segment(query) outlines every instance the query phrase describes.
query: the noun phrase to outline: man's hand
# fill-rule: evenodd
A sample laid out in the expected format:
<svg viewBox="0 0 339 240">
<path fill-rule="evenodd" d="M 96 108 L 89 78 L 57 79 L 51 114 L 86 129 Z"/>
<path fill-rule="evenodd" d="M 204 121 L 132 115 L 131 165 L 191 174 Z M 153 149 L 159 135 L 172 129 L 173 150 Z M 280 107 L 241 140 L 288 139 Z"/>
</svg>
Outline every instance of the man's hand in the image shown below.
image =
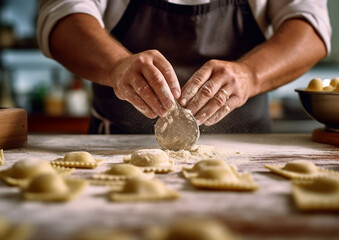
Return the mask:
<svg viewBox="0 0 339 240">
<path fill-rule="evenodd" d="M 117 97 L 122 100 L 126 100 L 136 107 L 139 111 L 149 118 L 153 118 L 165 115 L 167 111 L 175 106 L 175 99 L 180 97 L 180 86 L 174 70 L 171 65 L 159 51 L 155 50 L 148 50 L 122 59 L 115 64 L 111 72 L 112 86 Z"/>
<path fill-rule="evenodd" d="M 243 105 L 247 100 L 251 94 L 252 83 L 255 76 L 247 65 L 243 63 L 218 60 L 210 60 L 199 69 L 189 80 L 182 89 L 182 95 L 180 98 L 179 103 L 191 111 L 197 120 L 199 125 L 204 124 L 208 126 L 216 123 L 222 119 L 233 110 Z"/>
</svg>

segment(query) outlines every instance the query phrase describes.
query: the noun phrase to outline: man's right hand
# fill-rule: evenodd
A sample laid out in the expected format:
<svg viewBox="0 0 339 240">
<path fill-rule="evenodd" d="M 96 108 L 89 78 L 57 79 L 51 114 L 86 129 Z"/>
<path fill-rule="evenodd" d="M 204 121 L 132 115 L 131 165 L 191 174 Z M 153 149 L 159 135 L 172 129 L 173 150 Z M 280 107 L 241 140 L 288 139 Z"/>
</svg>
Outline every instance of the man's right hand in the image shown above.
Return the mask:
<svg viewBox="0 0 339 240">
<path fill-rule="evenodd" d="M 156 50 L 149 50 L 137 54 L 131 55 L 120 60 L 114 65 L 110 73 L 110 77 L 112 82 L 112 86 L 117 97 L 122 100 L 126 100 L 142 113 L 149 118 L 154 118 L 158 116 L 164 116 L 169 110 L 175 106 L 175 99 L 179 98 L 181 94 L 180 86 L 174 70 L 172 66 L 160 52 Z"/>
</svg>

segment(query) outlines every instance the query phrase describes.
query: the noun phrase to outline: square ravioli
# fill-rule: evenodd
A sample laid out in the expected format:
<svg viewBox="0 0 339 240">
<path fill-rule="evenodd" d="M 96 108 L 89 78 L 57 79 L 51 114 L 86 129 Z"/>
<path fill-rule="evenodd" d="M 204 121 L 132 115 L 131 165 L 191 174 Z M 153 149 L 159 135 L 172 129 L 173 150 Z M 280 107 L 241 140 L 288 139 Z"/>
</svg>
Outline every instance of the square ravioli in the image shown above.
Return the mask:
<svg viewBox="0 0 339 240">
<path fill-rule="evenodd" d="M 74 169 L 59 167 L 52 166 L 48 161 L 37 159 L 29 159 L 27 160 L 22 160 L 15 162 L 10 168 L 0 171 L 0 178 L 6 183 L 13 186 L 19 186 L 24 185 L 37 175 L 49 173 L 56 173 L 64 176 L 72 174 L 74 171 Z"/>
<path fill-rule="evenodd" d="M 66 154 L 63 158 L 59 158 L 51 162 L 52 165 L 65 167 L 82 168 L 95 168 L 102 164 L 102 163 L 106 161 L 102 159 L 95 159 L 90 153 L 83 151 L 76 151 L 74 152 L 70 152 Z"/>
<path fill-rule="evenodd" d="M 154 201 L 167 200 L 171 200 L 179 198 L 179 194 L 176 192 L 170 189 L 163 183 L 158 180 L 154 179 L 147 179 L 133 178 L 127 180 L 124 185 L 121 191 L 111 191 L 109 194 L 109 198 L 114 201 L 124 202 L 137 201 Z"/>
<path fill-rule="evenodd" d="M 143 171 L 148 172 L 152 171 L 158 173 L 166 173 L 170 172 L 174 170 L 173 163 L 169 158 L 168 154 L 160 149 L 141 149 L 135 151 L 131 154 L 124 157 L 124 162 L 137 166 L 143 169 Z"/>
<path fill-rule="evenodd" d="M 311 180 L 292 180 L 292 194 L 297 206 L 301 210 L 339 210 L 339 178 L 335 176 L 327 175 L 323 175 Z"/>
<path fill-rule="evenodd" d="M 35 201 L 68 201 L 72 199 L 78 195 L 84 189 L 87 184 L 86 180 L 68 178 L 68 179 L 62 177 L 61 175 L 53 174 L 45 174 L 39 175 L 31 180 L 27 185 L 22 187 L 22 193 L 24 198 L 28 200 Z"/>
<path fill-rule="evenodd" d="M 339 173 L 334 171 L 321 168 L 318 167 L 313 163 L 309 161 L 303 160 L 295 160 L 297 161 L 292 161 L 287 163 L 284 165 L 270 164 L 266 164 L 265 167 L 274 173 L 290 179 L 313 179 L 319 176 L 319 175 L 328 174 L 335 174 L 339 176 Z"/>
<path fill-rule="evenodd" d="M 154 172 L 149 172 L 145 173 L 142 169 L 136 166 L 130 164 L 118 163 L 120 164 L 115 164 L 109 169 L 103 172 L 96 174 L 94 174 L 91 178 L 90 183 L 94 185 L 114 185 L 132 178 L 139 178 L 152 179 L 154 176 Z"/>
<path fill-rule="evenodd" d="M 0 239 L 3 240 L 23 240 L 30 239 L 30 238 L 32 234 L 32 228 L 27 225 L 23 224 L 12 224 L 5 220 L 4 218 L 0 217 Z"/>
<path fill-rule="evenodd" d="M 4 159 L 3 149 L 0 149 L 0 166 L 4 164 L 5 158 Z"/>
</svg>

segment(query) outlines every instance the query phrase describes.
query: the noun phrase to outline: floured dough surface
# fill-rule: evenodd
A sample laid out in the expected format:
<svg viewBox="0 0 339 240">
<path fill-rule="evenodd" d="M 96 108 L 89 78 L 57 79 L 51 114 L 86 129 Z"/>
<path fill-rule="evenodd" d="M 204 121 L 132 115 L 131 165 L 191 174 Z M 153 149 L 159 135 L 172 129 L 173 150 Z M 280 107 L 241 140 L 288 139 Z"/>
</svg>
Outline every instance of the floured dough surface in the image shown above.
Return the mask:
<svg viewBox="0 0 339 240">
<path fill-rule="evenodd" d="M 298 208 L 302 210 L 339 210 L 339 178 L 335 176 L 329 175 L 325 175 L 318 177 L 311 180 L 294 180 L 292 183 L 292 191 L 294 199 Z"/>
<path fill-rule="evenodd" d="M 84 188 L 88 184 L 84 180 L 76 179 L 66 179 L 59 175 L 55 174 L 44 174 L 36 177 L 32 179 L 30 183 L 26 186 L 22 188 L 22 192 L 25 199 L 35 201 L 66 201 L 70 200 L 80 193 Z"/>
<path fill-rule="evenodd" d="M 5 158 L 4 159 L 3 149 L 0 149 L 0 166 L 4 164 Z"/>
<path fill-rule="evenodd" d="M 254 181 L 249 173 L 239 174 L 234 166 L 225 163 L 224 164 L 222 160 L 216 159 L 212 160 L 203 160 L 195 164 L 191 169 L 183 171 L 184 176 L 190 181 L 192 185 L 198 188 L 210 189 L 219 190 L 231 190 L 248 191 L 252 191 L 258 189 L 259 187 Z"/>
<path fill-rule="evenodd" d="M 163 183 L 156 179 L 147 179 L 133 178 L 128 180 L 127 180 L 122 190 L 118 192 L 114 191 L 110 193 L 110 199 L 114 201 L 147 201 L 168 200 L 175 199 L 179 197 L 178 193 L 170 189 Z"/>
<path fill-rule="evenodd" d="M 106 161 L 102 159 L 95 159 L 90 153 L 83 151 L 73 151 L 75 152 L 70 152 L 66 154 L 63 158 L 59 158 L 51 162 L 51 164 L 58 166 L 66 167 L 81 168 L 95 168 L 102 164 L 102 163 Z"/>
<path fill-rule="evenodd" d="M 233 240 L 238 239 L 226 226 L 217 220 L 204 218 L 205 219 L 183 218 L 175 221 L 167 227 L 154 227 L 150 229 L 147 234 L 149 240 L 177 240 L 181 239 L 207 240 Z"/>
<path fill-rule="evenodd" d="M 167 153 L 160 149 L 142 149 L 134 151 L 131 155 L 129 155 L 125 156 L 123 161 L 139 167 L 143 169 L 143 170 L 147 172 L 152 171 L 159 173 L 164 173 L 168 172 L 173 171 L 173 162 L 171 162 Z"/>
<path fill-rule="evenodd" d="M 131 164 L 130 164 L 118 163 L 120 164 L 115 164 L 109 169 L 103 172 L 96 174 L 92 175 L 92 179 L 94 179 L 93 184 L 96 185 L 108 185 L 114 184 L 110 182 L 126 181 L 127 179 L 136 178 L 143 178 L 150 179 L 154 177 L 154 172 L 148 172 L 146 173 L 140 168 Z"/>
<path fill-rule="evenodd" d="M 289 162 L 284 165 L 268 164 L 265 165 L 265 168 L 269 169 L 272 172 L 287 178 L 294 179 L 312 179 L 318 177 L 319 175 L 326 174 L 337 174 L 339 177 L 339 173 L 321 168 L 318 167 L 313 163 L 309 161 L 301 160 L 296 160 L 298 161 L 293 161 Z"/>
<path fill-rule="evenodd" d="M 13 164 L 11 168 L 1 171 L 0 172 L 0 178 L 5 182 L 10 185 L 16 186 L 20 186 L 25 184 L 29 181 L 36 176 L 43 174 L 48 174 L 57 173 L 63 175 L 63 176 L 71 174 L 75 170 L 67 168 L 59 167 L 54 167 L 47 161 L 39 159 L 28 159 L 26 160 L 20 160 Z"/>
<path fill-rule="evenodd" d="M 91 230 L 86 230 L 82 231 L 71 238 L 71 240 L 137 240 L 140 238 L 137 238 L 134 234 L 130 233 L 127 231 L 112 229 L 95 229 Z"/>
<path fill-rule="evenodd" d="M 7 221 L 4 218 L 0 217 L 0 239 L 3 240 L 24 240 L 29 239 L 32 234 L 32 228 L 29 227 L 29 226 L 22 224 L 19 225 L 15 224 L 11 224 Z"/>
</svg>

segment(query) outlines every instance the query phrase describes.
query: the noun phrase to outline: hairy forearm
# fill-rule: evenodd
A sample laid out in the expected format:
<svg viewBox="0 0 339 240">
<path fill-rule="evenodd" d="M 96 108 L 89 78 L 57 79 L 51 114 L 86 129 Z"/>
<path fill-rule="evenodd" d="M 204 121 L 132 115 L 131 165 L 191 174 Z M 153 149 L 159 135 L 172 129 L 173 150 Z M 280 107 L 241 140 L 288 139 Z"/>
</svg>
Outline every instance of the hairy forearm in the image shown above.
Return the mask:
<svg viewBox="0 0 339 240">
<path fill-rule="evenodd" d="M 103 29 L 95 18 L 86 14 L 72 14 L 60 20 L 54 28 L 50 36 L 50 45 L 52 57 L 62 64 L 72 72 L 79 76 L 104 85 L 111 86 L 110 79 L 110 71 L 112 66 L 121 59 L 130 55 L 130 54 L 118 41 L 113 38 Z"/>
<path fill-rule="evenodd" d="M 282 24 L 273 37 L 247 54 L 238 61 L 244 63 L 254 72 L 253 87 L 250 96 L 253 96 L 276 88 L 292 81 L 306 72 L 320 60 L 326 56 L 326 48 L 322 40 L 310 25 L 305 21 L 301 19 L 291 19 Z"/>
</svg>

